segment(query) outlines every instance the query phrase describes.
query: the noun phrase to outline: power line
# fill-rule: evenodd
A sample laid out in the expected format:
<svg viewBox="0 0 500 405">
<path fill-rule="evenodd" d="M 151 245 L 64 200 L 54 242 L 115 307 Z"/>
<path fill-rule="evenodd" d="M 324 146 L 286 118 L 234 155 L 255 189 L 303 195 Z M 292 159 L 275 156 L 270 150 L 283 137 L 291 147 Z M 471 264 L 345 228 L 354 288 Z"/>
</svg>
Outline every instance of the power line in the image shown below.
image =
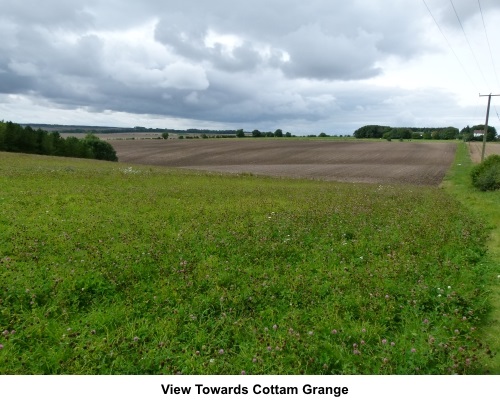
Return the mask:
<svg viewBox="0 0 500 405">
<path fill-rule="evenodd" d="M 490 43 L 483 12 L 480 0 L 478 0 L 478 4 L 482 20 L 484 30 L 486 38 L 493 69 L 494 74 L 496 79 L 496 83 L 499 89 L 500 87 L 500 83 L 496 69 L 496 67 L 493 56 Z M 494 108 L 498 119 L 500 123 L 500 116 L 496 107 L 496 105 L 493 105 Z"/>
<path fill-rule="evenodd" d="M 478 0 L 478 3 L 480 12 L 482 19 L 483 25 L 488 46 L 491 60 L 497 84 L 497 85 L 500 89 L 500 84 L 496 69 L 496 68 L 490 43 L 489 38 L 487 32 L 486 26 L 482 9 L 481 5 L 480 0 Z"/>
<path fill-rule="evenodd" d="M 454 55 L 459 64 L 473 86 L 474 88 L 478 89 L 477 85 L 474 82 L 462 63 L 445 34 L 444 33 L 436 19 L 432 13 L 430 9 L 425 0 L 422 0 L 424 4 L 435 23 L 441 33 L 447 44 L 450 49 Z"/>
<path fill-rule="evenodd" d="M 456 9 L 452 0 L 450 0 L 450 2 L 454 11 L 463 33 L 470 50 L 473 56 L 477 66 L 481 74 L 486 85 L 489 87 L 488 83 L 481 68 L 477 58 L 474 51 L 473 50 L 469 40 L 462 23 Z"/>
</svg>

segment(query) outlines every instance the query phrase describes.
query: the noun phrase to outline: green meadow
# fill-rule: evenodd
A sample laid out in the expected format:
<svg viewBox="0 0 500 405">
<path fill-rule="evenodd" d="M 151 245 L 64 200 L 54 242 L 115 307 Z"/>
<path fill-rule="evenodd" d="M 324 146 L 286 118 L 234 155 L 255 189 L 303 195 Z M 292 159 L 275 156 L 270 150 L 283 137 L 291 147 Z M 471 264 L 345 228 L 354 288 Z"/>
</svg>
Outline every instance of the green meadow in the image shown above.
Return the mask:
<svg viewBox="0 0 500 405">
<path fill-rule="evenodd" d="M 456 374 L 485 374 L 494 371 L 491 331 L 492 298 L 498 271 L 486 249 L 493 226 L 452 194 L 463 180 L 456 172 L 451 173 L 444 189 L 435 187 L 356 184 L 270 178 L 247 175 L 222 175 L 79 159 L 0 153 L 0 374 Z"/>
</svg>

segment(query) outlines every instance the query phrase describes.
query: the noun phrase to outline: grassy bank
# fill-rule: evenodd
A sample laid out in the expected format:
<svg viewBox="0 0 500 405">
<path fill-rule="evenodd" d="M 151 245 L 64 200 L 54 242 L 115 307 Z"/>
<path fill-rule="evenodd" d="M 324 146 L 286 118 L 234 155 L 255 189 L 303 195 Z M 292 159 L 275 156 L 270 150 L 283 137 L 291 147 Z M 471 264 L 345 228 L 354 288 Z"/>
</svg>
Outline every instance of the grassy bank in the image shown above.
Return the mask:
<svg viewBox="0 0 500 405">
<path fill-rule="evenodd" d="M 461 144 L 457 150 L 456 159 L 444 183 L 445 189 L 459 201 L 463 204 L 468 215 L 472 214 L 485 223 L 489 233 L 487 245 L 492 266 L 494 270 L 486 280 L 491 292 L 491 309 L 487 318 L 486 324 L 483 330 L 485 339 L 493 355 L 484 357 L 484 373 L 500 374 L 500 247 L 500 192 L 482 192 L 475 189 L 471 184 L 470 171 L 473 166 L 465 143 Z"/>
<path fill-rule="evenodd" d="M 0 292 L 0 373 L 5 374 L 241 374 L 439 374 L 483 372 L 484 346 L 481 320 L 488 310 L 486 285 L 491 281 L 491 268 L 483 262 L 485 235 L 482 224 L 463 211 L 463 206 L 441 190 L 429 187 L 364 185 L 205 174 L 100 162 L 0 153 L 0 261 L 2 282 Z"/>
</svg>

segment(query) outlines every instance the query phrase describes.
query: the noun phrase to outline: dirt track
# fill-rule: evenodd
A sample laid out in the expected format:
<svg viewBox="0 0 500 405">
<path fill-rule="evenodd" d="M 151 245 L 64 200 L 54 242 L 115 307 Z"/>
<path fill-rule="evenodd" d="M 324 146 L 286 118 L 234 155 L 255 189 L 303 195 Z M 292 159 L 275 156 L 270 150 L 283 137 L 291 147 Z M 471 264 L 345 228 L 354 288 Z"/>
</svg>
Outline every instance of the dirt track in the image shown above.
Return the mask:
<svg viewBox="0 0 500 405">
<path fill-rule="evenodd" d="M 430 185 L 438 185 L 442 180 L 454 157 L 456 147 L 455 143 L 421 142 L 378 142 L 314 140 L 301 139 L 281 140 L 230 139 L 198 140 L 133 140 L 111 141 L 121 162 L 195 169 L 217 172 L 248 173 L 282 177 L 307 178 L 349 182 L 384 183 L 400 183 Z"/>
</svg>

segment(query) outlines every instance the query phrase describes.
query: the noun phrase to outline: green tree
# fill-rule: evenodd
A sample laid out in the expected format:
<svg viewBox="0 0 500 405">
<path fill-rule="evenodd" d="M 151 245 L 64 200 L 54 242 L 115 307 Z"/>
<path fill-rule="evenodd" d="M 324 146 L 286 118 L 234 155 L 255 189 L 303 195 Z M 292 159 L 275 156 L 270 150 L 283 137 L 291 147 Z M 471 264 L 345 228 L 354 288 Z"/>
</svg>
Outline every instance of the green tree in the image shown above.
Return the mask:
<svg viewBox="0 0 500 405">
<path fill-rule="evenodd" d="M 95 159 L 102 160 L 114 161 L 118 161 L 115 151 L 111 144 L 102 140 L 93 134 L 89 132 L 85 137 L 83 141 L 87 145 L 91 151 L 92 155 Z"/>
<path fill-rule="evenodd" d="M 488 132 L 486 141 L 490 142 L 498 140 L 497 139 L 497 133 L 496 128 L 488 125 Z M 476 131 L 484 131 L 485 127 L 484 123 L 483 125 L 476 125 L 471 128 L 472 134 Z M 482 142 L 483 136 L 481 135 L 477 137 L 474 138 L 477 140 L 481 140 Z"/>
<path fill-rule="evenodd" d="M 0 151 L 4 151 L 5 149 L 5 123 L 2 121 L 0 121 Z"/>
<path fill-rule="evenodd" d="M 368 125 L 362 127 L 358 129 L 354 132 L 354 137 L 359 138 L 381 138 L 385 135 L 384 134 L 391 130 L 391 127 L 386 126 L 374 125 Z"/>
<path fill-rule="evenodd" d="M 262 135 L 261 131 L 260 131 L 257 129 L 256 129 L 252 131 L 252 136 L 255 137 L 261 137 Z"/>
<path fill-rule="evenodd" d="M 274 133 L 274 136 L 277 137 L 283 137 L 283 131 L 281 129 L 277 129 Z"/>
<path fill-rule="evenodd" d="M 245 137 L 245 134 L 243 129 L 238 129 L 236 132 L 236 136 L 240 138 Z"/>
<path fill-rule="evenodd" d="M 167 132 L 163 132 L 161 136 L 162 136 L 163 139 L 168 139 L 169 137 L 169 133 Z"/>
</svg>

